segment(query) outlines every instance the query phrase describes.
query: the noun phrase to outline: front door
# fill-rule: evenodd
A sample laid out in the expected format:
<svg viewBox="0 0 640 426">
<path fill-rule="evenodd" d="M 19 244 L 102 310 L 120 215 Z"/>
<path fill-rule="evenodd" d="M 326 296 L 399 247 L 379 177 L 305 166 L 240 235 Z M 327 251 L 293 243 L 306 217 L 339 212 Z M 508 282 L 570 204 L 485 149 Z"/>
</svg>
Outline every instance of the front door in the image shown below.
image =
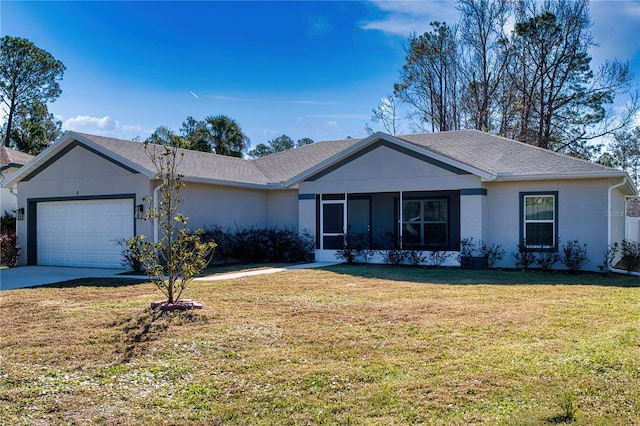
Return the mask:
<svg viewBox="0 0 640 426">
<path fill-rule="evenodd" d="M 370 248 L 371 244 L 371 198 L 368 196 L 358 196 L 356 197 L 350 197 L 347 205 L 348 219 L 347 223 L 348 223 L 347 229 L 348 235 L 358 240 L 365 243 L 366 248 Z"/>
<path fill-rule="evenodd" d="M 345 216 L 346 202 L 343 200 L 323 200 L 321 205 L 322 209 L 320 226 L 322 231 L 321 245 L 320 249 L 342 249 L 343 247 L 345 231 Z"/>
</svg>

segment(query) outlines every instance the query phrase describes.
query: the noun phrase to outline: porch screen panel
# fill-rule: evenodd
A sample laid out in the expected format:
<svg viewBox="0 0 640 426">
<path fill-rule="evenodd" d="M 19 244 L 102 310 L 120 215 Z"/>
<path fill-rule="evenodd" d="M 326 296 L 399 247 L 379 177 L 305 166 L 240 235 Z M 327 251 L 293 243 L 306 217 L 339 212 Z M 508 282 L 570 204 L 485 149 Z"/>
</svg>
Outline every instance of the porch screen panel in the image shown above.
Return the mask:
<svg viewBox="0 0 640 426">
<path fill-rule="evenodd" d="M 402 213 L 403 217 L 403 231 L 402 229 L 403 244 L 408 245 L 417 245 L 422 244 L 421 227 L 422 222 L 421 209 L 421 201 L 405 201 L 403 205 Z"/>
<path fill-rule="evenodd" d="M 403 216 L 402 227 L 402 236 L 404 245 L 413 246 L 445 246 L 448 242 L 448 203 L 446 199 L 427 199 L 425 200 L 408 200 L 403 202 L 402 216 Z"/>
<path fill-rule="evenodd" d="M 324 204 L 323 208 L 324 220 L 324 233 L 342 233 L 344 228 L 344 214 L 343 204 Z"/>
<path fill-rule="evenodd" d="M 327 203 L 322 205 L 323 223 L 323 249 L 340 249 L 343 247 L 344 231 L 344 203 Z"/>
<path fill-rule="evenodd" d="M 423 232 L 425 245 L 443 245 L 447 243 L 447 224 L 448 212 L 446 200 L 428 200 L 423 203 L 424 223 L 424 227 Z"/>
</svg>

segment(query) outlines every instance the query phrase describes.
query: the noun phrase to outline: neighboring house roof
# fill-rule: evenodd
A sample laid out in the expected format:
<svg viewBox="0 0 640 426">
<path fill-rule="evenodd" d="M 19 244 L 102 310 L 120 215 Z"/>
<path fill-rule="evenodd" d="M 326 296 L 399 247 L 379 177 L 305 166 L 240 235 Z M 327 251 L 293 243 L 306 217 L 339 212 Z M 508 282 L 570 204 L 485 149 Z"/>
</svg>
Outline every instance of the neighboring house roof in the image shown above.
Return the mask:
<svg viewBox="0 0 640 426">
<path fill-rule="evenodd" d="M 26 164 L 35 157 L 32 155 L 19 151 L 6 147 L 2 146 L 0 149 L 0 170 L 3 170 L 12 167 L 18 168 Z"/>
<path fill-rule="evenodd" d="M 182 149 L 178 150 L 184 155 L 178 171 L 189 181 L 252 187 L 290 187 L 305 179 L 348 159 L 353 155 L 378 143 L 415 153 L 479 176 L 485 180 L 509 180 L 626 177 L 626 172 L 552 152 L 513 140 L 473 130 L 393 136 L 382 133 L 377 133 L 366 138 L 318 142 L 294 149 L 251 160 Z M 62 138 L 47 149 L 27 167 L 22 169 L 10 178 L 6 185 L 14 185 L 21 180 L 26 180 L 54 161 L 63 151 L 79 144 L 123 166 L 151 177 L 155 175 L 155 168 L 142 143 L 73 132 L 67 132 Z M 629 183 L 628 188 L 635 193 L 635 188 Z"/>
</svg>

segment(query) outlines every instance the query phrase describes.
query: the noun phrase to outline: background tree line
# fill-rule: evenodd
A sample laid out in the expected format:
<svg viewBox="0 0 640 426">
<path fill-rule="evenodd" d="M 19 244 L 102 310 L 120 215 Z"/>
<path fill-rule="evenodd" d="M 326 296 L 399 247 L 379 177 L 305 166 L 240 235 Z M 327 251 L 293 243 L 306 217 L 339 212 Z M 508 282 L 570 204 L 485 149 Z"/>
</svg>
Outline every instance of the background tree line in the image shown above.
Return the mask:
<svg viewBox="0 0 640 426">
<path fill-rule="evenodd" d="M 48 52 L 37 47 L 27 39 L 9 36 L 0 37 L 0 98 L 6 118 L 0 131 L 3 146 L 36 155 L 44 150 L 60 136 L 62 124 L 48 110 L 47 104 L 56 100 L 62 92 L 60 85 L 66 68 L 62 62 L 56 59 Z M 190 116 L 184 121 L 178 133 L 174 132 L 166 126 L 160 126 L 148 137 L 147 142 L 173 146 L 230 156 L 241 157 L 247 154 L 254 158 L 312 143 L 312 139 L 304 138 L 295 143 L 288 136 L 283 135 L 266 143 L 257 145 L 254 150 L 248 151 L 250 141 L 237 121 L 225 115 L 207 116 L 204 120 L 197 120 Z"/>
<path fill-rule="evenodd" d="M 250 139 L 245 135 L 237 121 L 225 115 L 208 116 L 199 121 L 190 116 L 185 120 L 177 134 L 165 126 L 158 127 L 146 141 L 150 143 L 175 146 L 188 149 L 237 157 L 243 157 L 245 154 L 252 158 L 257 158 L 313 143 L 311 138 L 303 138 L 295 142 L 288 136 L 284 134 L 265 143 L 260 143 L 253 149 L 248 151 Z"/>
<path fill-rule="evenodd" d="M 61 93 L 60 83 L 66 69 L 63 63 L 55 58 L 49 53 L 37 47 L 29 41 L 20 37 L 5 36 L 0 39 L 0 98 L 5 114 L 5 121 L 0 131 L 3 146 L 36 155 L 52 143 L 60 135 L 62 122 L 56 120 L 48 110 L 47 103 L 55 101 Z"/>
<path fill-rule="evenodd" d="M 632 93 L 626 113 L 614 114 L 611 107 L 616 97 L 631 92 L 632 74 L 628 64 L 611 58 L 594 70 L 588 51 L 595 43 L 590 32 L 591 22 L 588 0 L 522 0 L 515 2 L 503 0 L 457 0 L 460 20 L 453 25 L 437 22 L 431 23 L 431 30 L 421 35 L 411 34 L 408 39 L 405 62 L 392 94 L 386 97 L 380 106 L 373 109 L 373 122 L 381 122 L 387 130 L 397 130 L 398 113 L 396 107 L 398 102 L 408 110 L 406 117 L 416 131 L 443 131 L 463 129 L 475 129 L 511 138 L 543 148 L 586 159 L 594 159 L 600 151 L 603 138 L 623 134 L 628 131 L 639 105 L 637 92 Z"/>
</svg>

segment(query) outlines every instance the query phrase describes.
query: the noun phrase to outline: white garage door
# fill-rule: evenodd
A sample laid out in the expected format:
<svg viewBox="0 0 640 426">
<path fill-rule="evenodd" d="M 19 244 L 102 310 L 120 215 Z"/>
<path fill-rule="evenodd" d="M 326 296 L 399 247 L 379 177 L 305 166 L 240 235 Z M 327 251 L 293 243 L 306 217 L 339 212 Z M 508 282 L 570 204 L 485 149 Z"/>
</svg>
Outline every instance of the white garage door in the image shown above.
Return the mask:
<svg viewBox="0 0 640 426">
<path fill-rule="evenodd" d="M 133 201 L 129 199 L 105 199 L 103 200 L 86 200 L 39 202 L 37 206 L 37 257 L 39 265 L 72 266 L 115 268 L 121 267 L 122 249 L 116 242 L 120 238 L 130 239 L 134 233 L 134 224 Z"/>
</svg>

